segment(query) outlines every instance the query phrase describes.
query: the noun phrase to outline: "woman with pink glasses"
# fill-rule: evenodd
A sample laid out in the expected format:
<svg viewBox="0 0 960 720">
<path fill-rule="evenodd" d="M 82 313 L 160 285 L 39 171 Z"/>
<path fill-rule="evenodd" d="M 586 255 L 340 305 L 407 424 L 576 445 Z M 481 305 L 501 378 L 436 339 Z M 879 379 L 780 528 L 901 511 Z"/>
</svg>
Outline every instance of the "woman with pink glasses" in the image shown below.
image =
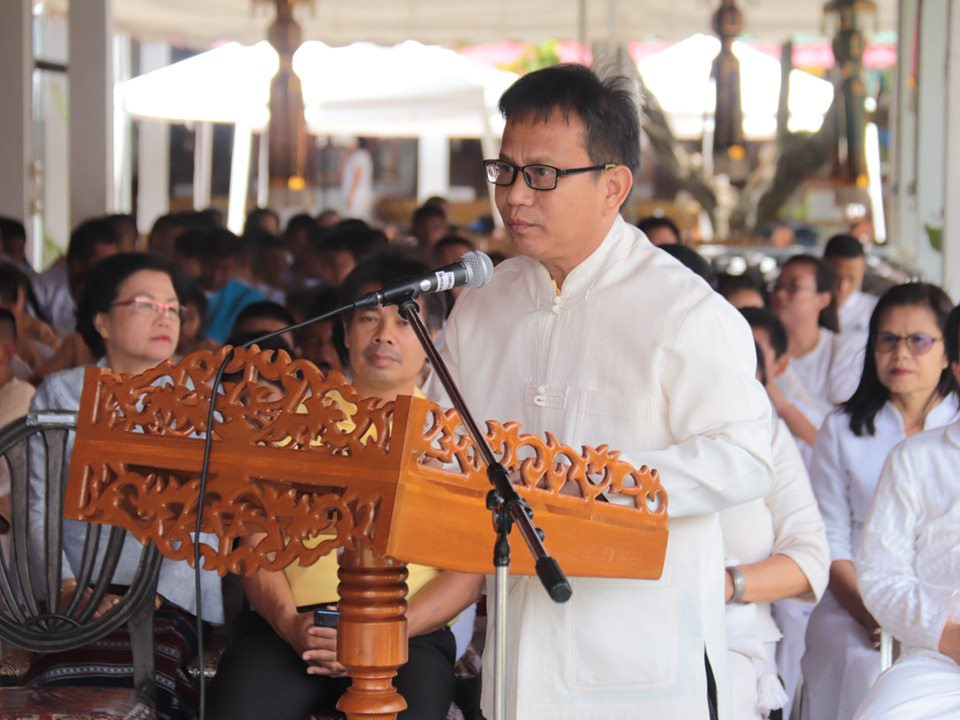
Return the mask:
<svg viewBox="0 0 960 720">
<path fill-rule="evenodd" d="M 809 619 L 803 662 L 802 718 L 850 720 L 880 672 L 879 625 L 865 607 L 857 586 L 857 550 L 865 520 L 887 455 L 903 438 L 960 420 L 956 380 L 950 371 L 943 339 L 952 302 L 939 287 L 924 283 L 911 283 L 894 287 L 881 297 L 871 317 L 863 370 L 857 390 L 839 409 L 827 418 L 818 435 L 810 470 L 811 482 L 824 520 L 831 557 L 829 589 Z"/>
<path fill-rule="evenodd" d="M 162 257 L 139 253 L 119 253 L 95 264 L 77 310 L 77 331 L 102 366 L 131 376 L 143 372 L 172 357 L 179 341 L 183 293 L 172 263 Z M 184 561 L 165 559 L 161 562 L 154 619 L 157 714 L 159 718 L 193 718 L 197 710 L 194 683 L 186 670 L 196 651 L 196 604 L 193 569 Z M 132 656 L 125 628 L 78 650 L 39 656 L 30 667 L 26 678 L 33 685 L 132 686 Z M 30 409 L 78 410 L 85 367 L 76 367 L 49 375 L 38 388 Z M 64 595 L 71 596 L 77 582 L 73 574 L 82 562 L 84 529 L 82 522 L 64 519 L 62 533 L 63 561 L 61 589 Z M 201 572 L 202 619 L 216 623 L 224 622 L 220 579 L 213 571 Z M 130 583 L 140 559 L 140 544 L 127 537 L 111 585 L 122 589 Z M 41 473 L 31 473 L 30 516 L 44 514 L 47 478 Z M 31 447 L 31 468 L 43 468 L 40 444 Z M 105 611 L 120 598 L 107 593 L 93 617 Z M 43 543 L 43 539 L 32 534 L 44 524 L 30 521 L 31 543 Z M 216 547 L 217 537 L 202 533 L 201 540 Z M 71 433 L 67 453 L 72 454 L 73 438 Z M 101 557 L 106 547 L 101 539 Z"/>
</svg>

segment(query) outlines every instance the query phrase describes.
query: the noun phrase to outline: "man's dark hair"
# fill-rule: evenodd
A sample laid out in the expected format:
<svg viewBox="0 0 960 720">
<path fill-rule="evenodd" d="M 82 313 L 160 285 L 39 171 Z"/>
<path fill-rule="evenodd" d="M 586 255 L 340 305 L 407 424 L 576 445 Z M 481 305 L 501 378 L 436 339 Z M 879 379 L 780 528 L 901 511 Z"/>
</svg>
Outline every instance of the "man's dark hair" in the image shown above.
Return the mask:
<svg viewBox="0 0 960 720">
<path fill-rule="evenodd" d="M 94 251 L 97 245 L 104 244 L 119 245 L 119 240 L 110 222 L 102 218 L 95 218 L 83 222 L 74 229 L 71 235 L 67 251 L 67 263 L 74 263 L 87 264 L 94 256 Z"/>
<path fill-rule="evenodd" d="M 364 221 L 349 219 L 340 222 L 328 229 L 316 232 L 310 239 L 310 250 L 318 256 L 324 252 L 345 251 L 351 253 L 357 262 L 370 255 L 386 248 L 387 240 L 383 233 L 371 228 Z"/>
<path fill-rule="evenodd" d="M 566 120 L 575 114 L 584 123 L 586 130 L 584 146 L 592 162 L 596 164 L 615 163 L 626 165 L 635 175 L 640 165 L 640 124 L 639 111 L 635 97 L 635 83 L 621 75 L 602 80 L 587 66 L 575 64 L 559 64 L 524 75 L 513 84 L 502 96 L 498 107 L 507 121 L 530 118 L 546 122 L 554 112 L 560 112 Z"/>
<path fill-rule="evenodd" d="M 9 340 L 16 341 L 18 336 L 17 331 L 16 320 L 12 312 L 5 308 L 0 308 L 0 342 L 6 337 Z"/>
<path fill-rule="evenodd" d="M 200 255 L 201 260 L 211 260 L 219 258 L 237 258 L 243 260 L 252 265 L 255 259 L 256 243 L 248 236 L 239 237 L 225 228 L 217 228 L 208 232 L 206 241 L 202 243 Z"/>
<path fill-rule="evenodd" d="M 448 235 L 439 240 L 432 248 L 432 252 L 436 255 L 449 247 L 454 247 L 459 246 L 465 248 L 464 252 L 476 249 L 474 244 L 468 239 L 459 235 Z"/>
<path fill-rule="evenodd" d="M 711 287 L 715 286 L 716 278 L 716 274 L 711 264 L 694 249 L 677 243 L 672 243 L 659 246 L 660 250 L 672 256 L 690 270 L 706 281 Z"/>
<path fill-rule="evenodd" d="M 204 255 L 204 248 L 210 233 L 209 229 L 194 228 L 186 231 L 176 237 L 174 241 L 174 251 L 177 257 L 184 258 L 202 258 Z"/>
<path fill-rule="evenodd" d="M 830 238 L 826 245 L 823 256 L 825 259 L 836 258 L 845 258 L 850 259 L 866 256 L 862 243 L 854 236 L 847 234 L 838 234 Z"/>
<path fill-rule="evenodd" d="M 656 229 L 665 228 L 671 230 L 678 243 L 681 237 L 681 233 L 679 228 L 674 221 L 665 216 L 648 216 L 641 219 L 637 222 L 637 227 L 648 236 Z"/>
<path fill-rule="evenodd" d="M 247 234 L 250 230 L 259 229 L 260 218 L 269 217 L 273 218 L 279 228 L 280 220 L 278 213 L 271 208 L 266 207 L 262 208 L 258 207 L 250 211 L 246 218 L 243 230 L 243 234 Z"/>
<path fill-rule="evenodd" d="M 20 274 L 19 269 L 9 263 L 2 263 L 0 266 L 0 302 L 12 304 L 16 303 L 21 285 Z"/>
<path fill-rule="evenodd" d="M 0 241 L 10 238 L 26 239 L 26 231 L 24 225 L 16 219 L 4 216 L 0 216 Z"/>
<path fill-rule="evenodd" d="M 432 205 L 428 205 L 424 204 L 417 208 L 412 215 L 411 220 L 411 227 L 415 227 L 426 220 L 432 217 L 436 217 L 445 222 L 447 221 L 447 215 L 442 208 Z"/>
<path fill-rule="evenodd" d="M 242 323 L 255 318 L 267 318 L 276 320 L 286 325 L 292 325 L 295 321 L 293 316 L 287 308 L 273 301 L 263 300 L 246 305 L 236 318 L 233 325 L 234 329 L 242 325 Z"/>
<path fill-rule="evenodd" d="M 787 352 L 788 342 L 787 334 L 784 325 L 774 313 L 764 308 L 746 307 L 739 309 L 741 313 L 752 329 L 765 330 L 776 358 L 780 358 Z"/>
<path fill-rule="evenodd" d="M 314 217 L 307 213 L 298 213 L 291 217 L 287 223 L 284 233 L 285 237 L 297 232 L 304 231 L 311 234 L 317 227 L 317 222 Z"/>
<path fill-rule="evenodd" d="M 737 291 L 746 290 L 758 293 L 763 299 L 765 308 L 769 303 L 768 297 L 762 282 L 762 276 L 756 268 L 750 268 L 745 272 L 741 274 L 720 273 L 717 278 L 717 291 L 728 301 Z"/>
<path fill-rule="evenodd" d="M 96 357 L 102 357 L 106 351 L 104 340 L 93 324 L 97 313 L 106 313 L 117 299 L 120 288 L 124 281 L 136 272 L 147 270 L 162 272 L 169 276 L 178 300 L 182 304 L 185 296 L 183 284 L 171 260 L 154 254 L 134 252 L 114 254 L 99 261 L 91 269 L 82 296 L 78 299 L 76 329 Z"/>
</svg>

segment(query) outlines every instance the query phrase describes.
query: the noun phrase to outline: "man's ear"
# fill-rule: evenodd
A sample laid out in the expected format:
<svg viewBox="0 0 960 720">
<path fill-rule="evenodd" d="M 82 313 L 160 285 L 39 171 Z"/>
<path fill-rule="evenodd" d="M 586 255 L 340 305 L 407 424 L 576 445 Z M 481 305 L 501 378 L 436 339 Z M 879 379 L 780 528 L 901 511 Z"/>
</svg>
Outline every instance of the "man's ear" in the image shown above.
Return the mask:
<svg viewBox="0 0 960 720">
<path fill-rule="evenodd" d="M 604 206 L 614 212 L 618 212 L 620 208 L 627 200 L 633 185 L 633 174 L 626 165 L 618 165 L 604 172 L 606 193 Z"/>
</svg>

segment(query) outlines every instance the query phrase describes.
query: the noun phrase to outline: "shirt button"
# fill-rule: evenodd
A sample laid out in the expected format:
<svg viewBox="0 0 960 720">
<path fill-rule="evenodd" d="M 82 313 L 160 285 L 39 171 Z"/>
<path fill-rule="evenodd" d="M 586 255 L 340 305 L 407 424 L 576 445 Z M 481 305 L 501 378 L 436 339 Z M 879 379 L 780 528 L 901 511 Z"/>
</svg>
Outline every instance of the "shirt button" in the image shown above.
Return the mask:
<svg viewBox="0 0 960 720">
<path fill-rule="evenodd" d="M 562 308 L 558 305 L 554 305 L 552 309 L 553 313 L 558 315 L 562 313 Z"/>
<path fill-rule="evenodd" d="M 547 389 L 545 385 L 539 385 L 537 388 L 537 392 L 541 395 L 545 394 Z"/>
<path fill-rule="evenodd" d="M 533 403 L 541 407 L 544 407 L 546 403 L 546 398 L 541 395 L 534 396 Z"/>
</svg>

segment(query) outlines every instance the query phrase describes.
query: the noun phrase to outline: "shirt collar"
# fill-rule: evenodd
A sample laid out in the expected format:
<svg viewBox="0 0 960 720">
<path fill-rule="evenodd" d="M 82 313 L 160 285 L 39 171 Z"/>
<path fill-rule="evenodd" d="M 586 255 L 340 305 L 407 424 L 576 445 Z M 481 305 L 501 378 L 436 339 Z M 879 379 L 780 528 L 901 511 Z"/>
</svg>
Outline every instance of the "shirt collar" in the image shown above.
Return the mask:
<svg viewBox="0 0 960 720">
<path fill-rule="evenodd" d="M 630 239 L 629 228 L 623 218 L 618 214 L 608 232 L 597 248 L 585 259 L 568 273 L 559 290 L 543 263 L 537 262 L 538 294 L 548 302 L 552 302 L 556 296 L 566 301 L 574 299 L 587 293 L 597 278 L 597 271 L 612 259 L 617 257 L 625 251 Z"/>
</svg>

